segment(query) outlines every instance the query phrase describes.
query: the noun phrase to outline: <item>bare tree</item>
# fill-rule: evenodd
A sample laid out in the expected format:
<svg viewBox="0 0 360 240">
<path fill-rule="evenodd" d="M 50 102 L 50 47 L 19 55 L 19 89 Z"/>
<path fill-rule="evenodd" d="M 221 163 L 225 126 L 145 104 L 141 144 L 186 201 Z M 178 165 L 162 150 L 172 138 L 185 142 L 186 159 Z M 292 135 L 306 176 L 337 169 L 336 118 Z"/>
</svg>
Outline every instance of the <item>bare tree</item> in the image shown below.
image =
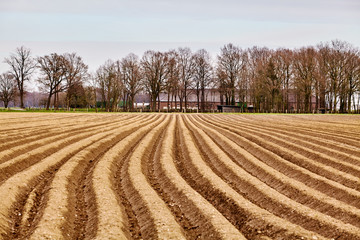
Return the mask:
<svg viewBox="0 0 360 240">
<path fill-rule="evenodd" d="M 269 96 L 269 103 L 270 109 L 266 109 L 269 110 L 274 111 L 278 111 L 283 108 L 281 106 L 283 102 L 283 92 L 282 90 L 284 78 L 282 76 L 283 73 L 281 67 L 281 59 L 278 53 L 274 51 L 270 51 L 270 56 L 267 63 L 266 63 L 262 87 L 263 87 L 266 92 L 266 96 Z"/>
<path fill-rule="evenodd" d="M 0 75 L 0 101 L 3 101 L 5 109 L 6 108 L 8 108 L 9 102 L 13 100 L 15 96 L 16 90 L 16 82 L 11 73 L 4 73 Z"/>
<path fill-rule="evenodd" d="M 67 87 L 66 104 L 68 109 L 70 105 L 70 100 L 73 96 L 71 94 L 76 92 L 74 88 L 78 88 L 78 86 L 82 84 L 84 80 L 86 80 L 88 76 L 87 69 L 88 71 L 88 66 L 83 62 L 82 58 L 75 53 L 65 53 L 63 56 L 65 61 L 64 62 L 64 71 L 66 82 Z"/>
<path fill-rule="evenodd" d="M 87 107 L 87 101 L 86 90 L 82 83 L 77 83 L 72 86 L 72 87 L 67 89 L 67 95 L 69 94 L 71 97 L 67 103 L 68 99 L 65 99 L 64 105 L 68 105 L 69 107 L 76 108 L 82 108 Z"/>
<path fill-rule="evenodd" d="M 193 57 L 194 59 L 194 78 L 195 82 L 197 99 L 198 109 L 202 111 L 203 113 L 205 110 L 205 89 L 208 88 L 212 80 L 212 71 L 213 69 L 211 63 L 211 58 L 209 54 L 205 49 L 201 49 L 195 53 Z M 201 101 L 201 106 L 200 104 Z"/>
<path fill-rule="evenodd" d="M 221 48 L 221 52 L 218 56 L 218 66 L 221 70 L 226 76 L 227 88 L 226 100 L 226 104 L 235 105 L 235 87 L 239 78 L 241 71 L 245 65 L 246 61 L 246 53 L 239 48 L 230 43 Z"/>
<path fill-rule="evenodd" d="M 298 102 L 304 102 L 304 106 L 303 110 L 307 112 L 311 112 L 312 108 L 312 96 L 314 85 L 317 75 L 317 64 L 316 57 L 317 51 L 312 47 L 305 47 L 307 48 L 302 48 L 295 53 L 294 57 L 294 61 L 295 87 L 296 87 L 301 101 Z"/>
<path fill-rule="evenodd" d="M 224 96 L 226 96 L 227 89 L 226 82 L 227 77 L 224 71 L 223 70 L 217 67 L 216 70 L 216 74 L 215 83 L 214 83 L 218 90 L 220 95 L 220 104 L 223 105 L 224 103 Z"/>
<path fill-rule="evenodd" d="M 279 77 L 277 75 L 276 71 L 276 67 L 274 63 L 273 57 L 270 57 L 269 61 L 267 64 L 265 71 L 265 75 L 264 82 L 263 86 L 269 94 L 270 98 L 270 103 L 271 111 L 273 111 L 277 102 L 277 99 L 280 93 L 280 86 L 281 86 Z"/>
<path fill-rule="evenodd" d="M 267 48 L 260 48 L 255 46 L 247 51 L 248 59 L 248 64 L 247 69 L 250 80 L 249 85 L 250 91 L 249 95 L 253 102 L 256 110 L 261 111 L 269 110 L 270 108 L 268 92 L 263 86 L 266 81 L 266 69 L 268 65 L 269 60 L 271 56 L 271 51 Z"/>
<path fill-rule="evenodd" d="M 175 100 L 175 111 L 177 111 L 177 97 L 179 86 L 179 78 L 180 78 L 179 74 L 178 53 L 174 50 L 172 50 L 167 53 L 168 57 L 167 72 L 167 76 L 165 90 L 167 93 L 168 98 L 167 101 L 167 107 L 171 109 L 172 107 L 173 100 Z M 170 101 L 170 95 L 171 97 L 171 104 Z"/>
<path fill-rule="evenodd" d="M 52 54 L 43 56 L 44 57 L 38 57 L 37 62 L 38 60 L 40 70 L 43 76 L 37 80 L 48 93 L 48 97 L 46 107 L 48 111 L 50 107 L 50 102 L 53 95 L 54 97 L 54 108 L 58 108 L 57 104 L 58 94 L 66 89 L 66 84 L 64 84 L 66 74 L 64 68 L 66 59 L 65 61 L 64 56 L 53 53 Z"/>
<path fill-rule="evenodd" d="M 91 88 L 85 89 L 82 82 L 87 79 L 87 72 L 88 66 L 84 64 L 81 58 L 74 53 L 61 55 L 54 53 L 47 56 L 37 58 L 36 62 L 30 57 L 30 50 L 23 47 L 16 49 L 16 53 L 3 60 L 11 66 L 11 76 L 15 79 L 23 108 L 24 82 L 28 81 L 37 64 L 42 75 L 39 81 L 49 94 L 46 105 L 48 110 L 52 99 L 56 109 L 59 105 L 59 97 L 67 96 L 63 104 L 69 107 L 71 102 L 82 106 L 86 97 L 88 103 L 93 101 L 96 108 L 96 96 L 98 92 L 101 96 L 106 111 L 115 111 L 119 103 L 122 98 L 124 110 L 133 110 L 136 95 L 143 89 L 151 96 L 150 104 L 153 112 L 160 108 L 160 93 L 167 92 L 167 109 L 172 108 L 174 99 L 176 108 L 179 100 L 181 111 L 188 106 L 188 95 L 196 91 L 198 109 L 204 111 L 206 107 L 205 101 L 206 90 L 211 82 L 219 89 L 221 104 L 235 105 L 236 101 L 254 105 L 255 111 L 286 111 L 294 107 L 308 112 L 314 110 L 329 108 L 330 111 L 350 112 L 360 103 L 356 96 L 360 95 L 360 51 L 348 43 L 337 39 L 328 43 L 317 45 L 317 48 L 308 47 L 295 50 L 285 49 L 271 50 L 267 48 L 254 47 L 245 51 L 231 43 L 222 47 L 217 59 L 216 69 L 212 69 L 211 59 L 207 51 L 203 49 L 193 54 L 189 48 L 180 48 L 168 52 L 146 51 L 140 61 L 134 53 L 116 62 L 108 61 L 100 67 L 91 81 Z M 66 90 L 67 95 L 58 94 Z"/>
<path fill-rule="evenodd" d="M 180 81 L 179 84 L 179 95 L 178 93 L 180 100 L 180 111 L 182 111 L 183 107 L 183 101 L 184 103 L 185 111 L 187 110 L 187 106 L 188 104 L 187 100 L 190 93 L 188 90 L 192 88 L 193 81 L 194 65 L 194 61 L 190 48 L 179 48 L 178 51 L 179 76 Z"/>
<path fill-rule="evenodd" d="M 131 53 L 126 57 L 122 59 L 121 64 L 121 72 L 124 85 L 124 91 L 125 89 L 127 96 L 128 94 L 128 102 L 129 110 L 133 112 L 134 108 L 135 97 L 142 89 L 142 74 L 140 66 L 138 57 L 135 54 Z"/>
<path fill-rule="evenodd" d="M 323 109 L 328 109 L 332 108 L 332 104 L 330 101 L 332 102 L 333 98 L 332 97 L 332 89 L 334 89 L 330 86 L 332 81 L 330 80 L 329 67 L 329 58 L 331 58 L 331 48 L 329 44 L 327 43 L 321 43 L 317 45 L 317 49 L 318 55 L 317 53 L 318 69 L 318 75 L 319 79 L 317 89 L 318 87 L 319 95 L 319 107 Z"/>
<path fill-rule="evenodd" d="M 123 90 L 123 85 L 121 81 L 121 77 L 118 69 L 113 61 L 109 60 L 99 67 L 96 73 L 96 77 L 99 84 L 100 89 L 103 103 L 106 111 L 115 111 L 117 107 L 118 103 L 121 98 Z"/>
<path fill-rule="evenodd" d="M 277 105 L 278 110 L 282 110 L 284 113 L 286 109 L 288 111 L 290 110 L 289 105 L 289 92 L 290 88 L 292 85 L 292 69 L 293 55 L 293 51 L 292 51 L 288 49 L 279 49 L 274 52 L 273 53 L 273 58 L 275 66 L 275 71 L 278 78 L 278 80 L 281 85 L 280 87 L 279 85 L 279 94 L 276 99 L 275 101 L 278 106 Z"/>
<path fill-rule="evenodd" d="M 95 97 L 93 88 L 90 84 L 90 86 L 87 86 L 84 88 L 85 94 L 86 105 L 87 109 L 91 108 L 91 107 L 95 101 L 96 104 Z"/>
<path fill-rule="evenodd" d="M 141 65 L 143 69 L 144 77 L 144 83 L 145 87 L 151 98 L 151 105 L 152 111 L 156 111 L 156 102 L 158 98 L 158 109 L 160 110 L 160 101 L 159 96 L 160 98 L 160 92 L 163 90 L 167 76 L 167 60 L 168 62 L 167 54 L 159 52 L 151 51 L 146 51 L 143 56 L 141 61 Z"/>
<path fill-rule="evenodd" d="M 20 102 L 20 107 L 24 109 L 24 94 L 25 92 L 24 83 L 30 79 L 30 77 L 35 70 L 37 65 L 36 61 L 31 57 L 31 51 L 23 46 L 20 47 L 15 50 L 17 51 L 8 58 L 5 58 L 4 62 L 8 64 L 10 67 L 10 72 L 16 81 L 18 90 L 19 90 Z"/>
<path fill-rule="evenodd" d="M 105 79 L 107 78 L 105 69 L 103 65 L 99 67 L 96 72 L 96 82 L 98 83 L 101 99 L 101 109 L 105 109 L 106 107 L 106 95 L 110 92 L 109 90 L 110 84 L 106 84 L 107 80 Z"/>
<path fill-rule="evenodd" d="M 347 56 L 346 73 L 346 78 L 347 102 L 347 108 L 348 113 L 350 113 L 352 109 L 352 105 L 353 105 L 353 109 L 355 109 L 355 93 L 358 87 L 359 89 L 360 87 L 360 54 L 359 50 L 352 47 L 348 50 Z"/>
<path fill-rule="evenodd" d="M 337 111 L 337 107 L 339 102 L 339 97 L 346 81 L 345 71 L 346 63 L 346 59 L 345 50 L 347 47 L 348 43 L 337 40 L 335 40 L 330 43 L 321 44 L 320 49 L 323 55 L 323 60 L 324 70 L 323 74 L 326 74 L 327 88 L 327 92 L 326 90 L 329 106 L 330 112 Z"/>
<path fill-rule="evenodd" d="M 96 112 L 98 111 L 97 108 L 97 94 L 98 86 L 99 84 L 98 79 L 95 73 L 91 73 L 90 75 L 89 73 L 89 80 L 90 86 L 89 86 L 93 93 L 93 98 L 92 96 L 93 101 L 92 103 L 94 107 Z"/>
</svg>

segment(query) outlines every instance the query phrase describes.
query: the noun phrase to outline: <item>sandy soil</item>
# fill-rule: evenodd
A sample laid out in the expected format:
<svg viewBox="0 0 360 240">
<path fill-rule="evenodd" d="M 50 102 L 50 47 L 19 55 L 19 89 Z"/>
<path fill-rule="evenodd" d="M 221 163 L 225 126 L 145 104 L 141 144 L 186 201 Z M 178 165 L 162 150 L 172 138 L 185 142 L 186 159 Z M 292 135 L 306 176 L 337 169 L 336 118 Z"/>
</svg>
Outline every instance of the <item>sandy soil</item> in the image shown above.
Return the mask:
<svg viewBox="0 0 360 240">
<path fill-rule="evenodd" d="M 344 115 L 268 115 L 126 114 L 0 113 L 0 239 L 256 239 L 360 239 L 360 116 Z"/>
</svg>

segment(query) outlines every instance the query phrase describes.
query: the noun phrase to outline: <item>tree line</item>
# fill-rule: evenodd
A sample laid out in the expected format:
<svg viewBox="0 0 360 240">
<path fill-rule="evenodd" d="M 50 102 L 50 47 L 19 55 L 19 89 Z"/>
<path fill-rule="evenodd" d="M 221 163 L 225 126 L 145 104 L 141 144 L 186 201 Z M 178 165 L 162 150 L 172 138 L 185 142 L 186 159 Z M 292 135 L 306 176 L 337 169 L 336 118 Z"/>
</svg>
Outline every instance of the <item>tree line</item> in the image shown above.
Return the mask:
<svg viewBox="0 0 360 240">
<path fill-rule="evenodd" d="M 3 61 L 9 65 L 10 70 L 0 75 L 0 100 L 4 102 L 5 107 L 18 95 L 20 100 L 20 107 L 24 108 L 25 83 L 37 72 L 39 77 L 36 79 L 42 91 L 47 92 L 46 109 L 59 107 L 60 93 L 66 97 L 62 107 L 69 108 L 82 102 L 82 106 L 100 107 L 107 111 L 117 111 L 119 106 L 125 111 L 133 111 L 137 95 L 141 93 L 149 95 L 151 111 L 160 110 L 160 93 L 166 93 L 168 105 L 175 101 L 175 106 L 179 105 L 181 111 L 188 106 L 189 94 L 195 94 L 199 111 L 206 111 L 206 90 L 217 89 L 220 104 L 229 105 L 243 104 L 252 105 L 255 111 L 264 112 L 290 112 L 291 102 L 295 101 L 297 110 L 308 112 L 324 109 L 334 112 L 350 112 L 355 109 L 359 111 L 360 77 L 360 50 L 345 41 L 335 40 L 313 46 L 291 49 L 284 48 L 276 49 L 255 46 L 251 48 L 244 49 L 230 43 L 222 47 L 216 59 L 212 59 L 208 51 L 204 49 L 193 52 L 188 48 L 181 48 L 164 52 L 150 50 L 145 52 L 141 58 L 132 53 L 117 61 L 109 60 L 99 67 L 95 73 L 89 74 L 88 67 L 76 53 L 59 54 L 55 53 L 35 58 L 31 56 L 31 50 L 22 46 Z M 101 99 L 101 106 L 97 105 L 97 99 Z"/>
</svg>

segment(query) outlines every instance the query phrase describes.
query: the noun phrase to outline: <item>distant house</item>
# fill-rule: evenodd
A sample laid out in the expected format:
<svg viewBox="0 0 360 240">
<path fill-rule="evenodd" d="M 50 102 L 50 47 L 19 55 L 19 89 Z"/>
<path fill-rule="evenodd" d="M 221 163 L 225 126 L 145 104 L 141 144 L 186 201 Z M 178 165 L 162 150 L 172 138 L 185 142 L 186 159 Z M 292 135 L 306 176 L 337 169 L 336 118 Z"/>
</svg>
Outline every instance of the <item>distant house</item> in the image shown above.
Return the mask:
<svg viewBox="0 0 360 240">
<path fill-rule="evenodd" d="M 147 94 L 141 93 L 142 94 L 137 94 L 135 97 L 134 108 L 141 109 L 146 109 L 150 108 L 150 98 Z"/>
<path fill-rule="evenodd" d="M 295 91 L 290 89 L 289 91 L 288 98 L 288 108 L 290 112 L 298 111 L 304 103 L 302 102 L 304 101 L 299 101 L 299 100 L 295 92 Z M 311 99 L 311 103 L 310 107 L 312 110 L 316 109 L 316 97 L 313 95 L 312 94 L 310 101 Z"/>
<path fill-rule="evenodd" d="M 244 102 L 239 101 L 238 96 L 235 96 L 236 104 L 235 106 L 226 105 L 220 101 L 220 94 L 218 89 L 205 89 L 205 110 L 208 111 L 233 112 L 262 112 L 266 111 L 264 106 L 265 102 L 260 103 L 260 106 L 256 104 L 250 96 L 246 97 Z M 304 109 L 304 103 L 302 99 L 298 99 L 295 90 L 290 89 L 288 95 L 288 101 L 283 100 L 283 103 L 287 102 L 287 106 L 283 105 L 278 108 L 280 109 L 266 110 L 272 112 L 300 112 L 300 109 Z M 177 96 L 168 95 L 166 92 L 161 92 L 158 101 L 156 101 L 156 106 L 159 106 L 159 100 L 160 102 L 160 110 L 171 110 L 180 109 L 180 98 Z M 197 92 L 193 89 L 189 91 L 187 98 L 187 104 L 186 108 L 191 110 L 202 109 L 198 104 L 196 93 Z M 144 101 L 139 101 L 137 96 L 137 106 L 142 108 L 142 103 L 149 103 L 150 99 L 145 95 L 141 97 Z M 312 96 L 310 105 L 311 111 L 316 109 L 316 97 Z M 183 108 L 185 108 L 185 101 L 183 101 Z M 282 97 L 285 98 L 285 92 Z M 201 105 L 201 98 L 200 103 Z"/>
<path fill-rule="evenodd" d="M 217 110 L 217 105 L 220 105 L 220 95 L 217 89 L 206 89 L 205 92 L 205 109 L 208 110 Z M 180 98 L 177 96 L 176 98 L 170 95 L 170 96 L 166 93 L 161 93 L 160 96 L 160 109 L 162 110 L 173 109 L 180 109 Z M 197 97 L 195 92 L 194 90 L 190 90 L 187 97 L 187 104 L 186 108 L 189 109 L 193 110 L 200 109 L 198 105 Z M 185 101 L 183 101 L 183 108 L 185 108 Z M 201 98 L 200 100 L 200 105 L 201 103 Z M 155 103 L 158 104 L 158 101 Z"/>
<path fill-rule="evenodd" d="M 220 112 L 227 113 L 231 113 L 242 112 L 243 110 L 242 106 L 225 105 L 217 105 L 217 110 Z"/>
</svg>

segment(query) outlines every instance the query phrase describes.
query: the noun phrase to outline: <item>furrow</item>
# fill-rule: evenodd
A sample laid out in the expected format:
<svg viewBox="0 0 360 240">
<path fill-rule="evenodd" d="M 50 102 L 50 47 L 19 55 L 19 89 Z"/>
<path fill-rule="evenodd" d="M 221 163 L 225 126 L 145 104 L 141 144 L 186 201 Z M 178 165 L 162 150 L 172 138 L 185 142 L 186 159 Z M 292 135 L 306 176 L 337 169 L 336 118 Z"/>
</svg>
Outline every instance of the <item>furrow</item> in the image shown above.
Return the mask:
<svg viewBox="0 0 360 240">
<path fill-rule="evenodd" d="M 203 130 L 232 160 L 234 162 L 253 176 L 257 178 L 286 196 L 302 204 L 328 215 L 355 226 L 360 227 L 360 209 L 348 205 L 340 201 L 326 195 L 321 192 L 309 187 L 302 182 L 293 179 L 267 165 L 246 151 L 230 139 L 226 139 L 227 137 L 217 130 L 214 134 L 210 127 L 206 127 L 200 119 L 196 117 L 196 121 L 192 120 L 196 126 Z M 209 149 L 204 152 L 212 152 Z M 205 146 L 203 143 L 201 146 Z"/>
<path fill-rule="evenodd" d="M 151 239 L 155 238 L 162 239 L 185 239 L 184 234 L 181 228 L 174 218 L 171 212 L 161 198 L 157 194 L 155 190 L 150 185 L 142 171 L 142 164 L 143 158 L 148 158 L 148 150 L 151 149 L 154 140 L 166 126 L 169 121 L 169 117 L 166 117 L 161 123 L 150 131 L 138 145 L 135 149 L 130 158 L 125 164 L 123 171 L 124 185 L 124 191 L 137 217 L 141 229 L 141 233 L 144 238 Z"/>
<path fill-rule="evenodd" d="M 62 116 L 54 114 L 42 113 L 38 113 L 30 114 L 26 113 L 22 114 L 16 114 L 16 117 L 8 118 L 4 118 L 3 112 L 2 114 L 2 119 L 3 119 L 8 123 L 11 125 L 13 124 L 17 124 L 26 123 L 35 124 L 39 122 L 44 121 L 55 119 L 62 119 L 75 118 L 78 116 L 74 116 L 73 114 L 65 114 L 67 113 L 62 114 Z M 33 121 L 35 120 L 40 120 L 38 121 Z"/>
<path fill-rule="evenodd" d="M 230 182 L 238 192 L 254 203 L 264 208 L 278 216 L 289 221 L 302 226 L 307 229 L 314 231 L 324 236 L 334 238 L 340 237 L 356 239 L 360 238 L 360 229 L 333 218 L 327 215 L 314 210 L 299 203 L 281 194 L 244 170 L 244 169 L 235 163 L 208 135 L 212 134 L 213 139 L 220 139 L 234 152 L 238 152 L 238 157 L 247 159 L 249 161 L 254 161 L 253 156 L 239 147 L 233 142 L 214 130 L 205 126 L 201 130 L 194 126 L 192 122 L 187 122 L 194 132 L 194 136 L 201 137 L 200 144 L 202 146 L 207 143 L 206 151 L 214 168 L 218 170 L 223 178 Z M 353 208 L 348 208 L 350 214 L 352 209 L 357 212 L 357 218 L 360 219 L 360 210 Z"/>
<path fill-rule="evenodd" d="M 334 181 L 327 179 L 299 166 L 287 161 L 279 156 L 268 150 L 263 148 L 256 143 L 251 141 L 232 132 L 215 125 L 212 122 L 204 121 L 204 125 L 208 126 L 213 129 L 221 133 L 251 154 L 269 166 L 287 176 L 303 183 L 309 187 L 324 193 L 329 196 L 353 206 L 360 208 L 360 193 L 353 189 L 347 187 Z"/>
<path fill-rule="evenodd" d="M 358 148 L 338 141 L 329 140 L 328 136 L 324 137 L 324 138 L 313 136 L 295 131 L 289 128 L 285 128 L 277 125 L 270 127 L 245 121 L 239 121 L 239 118 L 231 118 L 225 122 L 233 124 L 233 126 L 250 128 L 259 131 L 259 130 L 271 133 L 277 136 L 285 136 L 293 142 L 296 143 L 300 142 L 302 145 L 331 156 L 335 156 L 341 158 L 354 158 L 355 161 L 351 160 L 351 163 L 360 164 L 360 151 L 359 153 Z M 222 121 L 217 116 L 215 119 Z"/>
<path fill-rule="evenodd" d="M 118 158 L 122 158 L 127 152 L 132 150 L 133 144 L 139 141 L 143 136 L 145 134 L 162 121 L 163 120 L 156 117 L 138 126 L 136 131 L 132 131 L 131 129 L 127 129 L 128 135 L 116 144 L 99 159 L 94 168 L 91 181 L 93 187 L 97 212 L 97 232 L 94 234 L 93 239 L 125 239 L 130 237 L 130 233 L 128 229 L 127 217 L 123 206 L 116 191 L 115 182 L 120 181 L 115 175 L 117 167 L 116 162 Z"/>
<path fill-rule="evenodd" d="M 93 144 L 82 149 L 78 152 L 63 160 L 50 169 L 52 169 L 51 171 L 47 170 L 46 174 L 41 177 L 40 181 L 37 182 L 33 189 L 27 197 L 23 198 L 26 202 L 24 206 L 19 202 L 15 204 L 17 209 L 22 217 L 21 220 L 15 216 L 13 218 L 13 225 L 12 236 L 18 239 L 34 239 L 33 235 L 35 235 L 35 239 L 45 239 L 49 238 L 62 239 L 71 239 L 70 236 L 71 233 L 70 222 L 67 226 L 66 230 L 64 229 L 65 234 L 61 234 L 59 222 L 66 221 L 64 216 L 67 211 L 66 207 L 63 202 L 69 195 L 66 190 L 66 183 L 67 178 L 59 179 L 59 177 L 65 177 L 64 174 L 66 171 L 64 167 L 71 167 L 75 161 L 79 161 L 80 158 L 85 157 L 91 158 L 94 153 Z M 110 133 L 97 141 L 98 142 L 102 142 L 112 134 Z M 68 176 L 69 180 L 72 179 Z"/>
<path fill-rule="evenodd" d="M 334 174 L 341 175 L 348 180 L 353 181 L 355 186 L 359 184 L 360 166 L 353 165 L 353 161 L 354 162 L 360 165 L 360 158 L 352 158 L 352 164 L 351 161 L 351 157 L 347 156 L 342 156 L 342 158 L 336 158 L 331 155 L 331 149 L 328 155 L 322 153 L 317 150 L 323 147 L 313 144 L 311 145 L 310 143 L 295 139 L 286 135 L 278 135 L 275 133 L 259 128 L 253 128 L 246 126 L 240 126 L 236 124 L 226 123 L 222 123 L 222 127 L 226 129 L 233 129 L 234 132 L 240 134 L 246 131 L 246 136 L 258 136 L 265 141 L 270 143 L 274 147 L 275 145 L 279 146 L 279 151 L 275 153 L 279 155 L 283 148 L 287 149 L 288 153 L 294 156 L 297 154 L 303 155 L 301 156 L 305 157 L 299 160 L 305 162 L 304 158 L 306 158 L 308 163 L 313 162 L 317 165 L 313 167 L 310 163 L 309 168 L 324 168 L 329 167 L 329 171 L 333 170 Z M 216 123 L 221 124 L 217 120 Z M 325 152 L 329 152 L 329 151 L 325 149 Z"/>
<path fill-rule="evenodd" d="M 60 138 L 60 140 L 44 145 L 40 145 L 39 148 L 34 149 L 10 160 L 1 164 L 0 165 L 0 172 L 2 173 L 0 176 L 0 183 L 14 174 L 23 170 L 39 161 L 41 159 L 46 157 L 60 149 L 74 142 L 79 141 L 77 140 L 92 134 L 85 131 L 80 131 L 79 133 L 74 135 L 72 134 L 67 135 L 67 138 Z M 117 128 L 119 123 L 113 122 L 108 125 L 104 125 L 91 129 L 91 131 L 96 132 L 100 132 L 112 128 Z M 123 121 L 122 124 L 128 124 L 134 120 L 128 119 L 130 120 Z M 86 130 L 89 131 L 89 129 Z"/>
<path fill-rule="evenodd" d="M 225 124 L 224 123 L 221 127 L 228 130 L 231 129 L 231 131 L 249 140 L 249 141 L 257 143 L 260 146 L 278 155 L 286 160 L 306 169 L 313 172 L 318 175 L 325 177 L 329 179 L 340 183 L 347 187 L 355 189 L 360 191 L 360 179 L 356 176 L 340 171 L 332 167 L 316 161 L 310 158 L 305 157 L 299 153 L 294 151 L 289 147 L 283 147 L 278 144 L 268 141 L 264 140 L 260 133 L 253 131 L 248 130 L 246 131 L 240 131 Z M 217 126 L 221 126 L 219 122 L 212 121 L 213 124 L 217 124 Z"/>
<path fill-rule="evenodd" d="M 74 122 L 65 124 L 59 123 L 55 126 L 53 124 L 49 124 L 45 127 L 35 130 L 29 129 L 26 131 L 10 140 L 11 139 L 6 139 L 5 143 L 0 144 L 0 151 L 3 159 L 5 157 L 4 150 L 8 150 L 12 148 L 16 147 L 20 145 L 23 147 L 29 142 L 34 143 L 34 141 L 43 140 L 56 135 L 59 135 L 59 133 L 65 133 L 78 130 L 88 130 L 93 128 L 102 126 L 114 122 L 114 120 L 105 119 L 107 120 L 101 120 L 93 121 L 91 120 L 79 123 L 79 122 L 74 123 Z M 122 118 L 120 119 L 124 120 L 127 118 Z M 8 152 L 12 153 L 15 151 L 10 151 Z M 95 124 L 88 124 L 93 122 Z M 1 160 L 2 162 L 5 160 Z"/>
<path fill-rule="evenodd" d="M 84 124 L 74 124 L 69 127 L 61 130 L 60 132 L 58 128 L 54 133 L 48 135 L 50 137 L 43 137 L 37 140 L 33 141 L 29 141 L 26 143 L 19 146 L 14 147 L 6 149 L 5 151 L 1 151 L 0 162 L 3 163 L 10 159 L 14 160 L 15 157 L 21 157 L 21 155 L 32 150 L 38 148 L 36 147 L 42 146 L 48 143 L 53 143 L 58 140 L 62 140 L 69 136 L 75 135 L 84 131 L 84 130 L 99 129 L 105 126 L 109 126 L 114 125 L 114 121 L 108 121 L 101 124 L 92 125 Z M 126 119 L 123 120 L 126 121 Z"/>
<path fill-rule="evenodd" d="M 360 147 L 360 139 L 355 137 L 348 136 L 344 131 L 340 131 L 336 130 L 326 127 L 322 124 L 316 124 L 315 122 L 311 122 L 311 124 L 305 124 L 301 121 L 295 121 L 297 122 L 292 121 L 294 117 L 293 115 L 287 116 L 283 116 L 287 118 L 279 119 L 275 119 L 277 120 L 272 119 L 270 115 L 266 115 L 264 116 L 255 116 L 251 117 L 252 120 L 258 124 L 267 126 L 271 127 L 275 125 L 281 129 L 286 127 L 286 129 L 291 128 L 294 132 L 312 136 L 319 137 L 337 142 L 344 143 L 351 145 L 355 147 Z M 261 120 L 261 117 L 266 117 L 266 119 Z M 246 120 L 248 121 L 251 119 L 250 118 Z M 340 128 L 343 129 L 345 128 Z"/>
<path fill-rule="evenodd" d="M 187 168 L 190 173 L 195 180 L 197 184 L 204 186 L 200 192 L 215 206 L 221 211 L 227 212 L 230 208 L 234 213 L 228 218 L 241 216 L 238 222 L 234 222 L 246 237 L 252 239 L 260 237 L 262 235 L 272 238 L 293 239 L 310 238 L 324 239 L 324 237 L 300 227 L 274 215 L 249 201 L 239 194 L 222 179 L 207 165 L 203 159 L 203 157 L 195 146 L 192 138 L 192 134 L 181 118 L 180 125 L 180 129 L 183 140 L 182 142 L 189 157 L 191 166 L 190 164 Z M 210 144 L 208 141 L 206 144 Z"/>
<path fill-rule="evenodd" d="M 187 218 L 190 223 L 191 221 L 191 229 L 185 229 L 187 232 L 193 228 L 198 229 L 187 238 L 195 238 L 208 239 L 212 238 L 221 239 L 246 239 L 220 212 L 219 212 L 205 199 L 193 189 L 186 182 L 177 171 L 174 161 L 174 153 L 175 127 L 176 117 L 172 115 L 172 119 L 169 126 L 164 134 L 164 138 L 162 144 L 158 144 L 158 150 L 159 154 L 155 158 L 155 165 L 153 170 L 157 180 L 157 185 L 163 190 L 160 192 L 163 197 L 163 191 L 169 196 L 168 198 L 173 202 L 167 204 L 173 209 L 177 206 L 178 210 L 181 214 L 177 218 L 180 223 L 182 222 L 182 218 Z M 182 227 L 186 228 L 187 226 Z"/>
<path fill-rule="evenodd" d="M 109 131 L 113 130 L 113 128 L 105 128 L 99 133 L 93 132 L 90 137 L 87 137 L 65 147 L 40 161 L 34 165 L 31 166 L 25 170 L 14 175 L 2 183 L 0 187 L 0 193 L 1 199 L 4 199 L 0 208 L 0 234 L 5 235 L 9 233 L 12 224 L 11 217 L 13 213 L 12 209 L 16 208 L 16 203 L 25 196 L 29 194 L 36 184 L 36 182 L 41 181 L 48 172 L 54 172 L 68 159 L 86 147 L 97 142 L 109 134 Z"/>
<path fill-rule="evenodd" d="M 19 122 L 13 124 L 10 122 L 5 123 L 7 124 L 2 125 L 3 127 L 0 131 L 1 134 L 5 134 L 12 135 L 20 133 L 24 131 L 24 130 L 35 129 L 39 129 L 42 127 L 46 127 L 49 123 L 51 121 L 67 122 L 67 117 L 61 116 L 57 117 L 59 118 L 53 117 L 49 117 L 45 119 L 38 118 L 36 121 L 26 121 L 27 117 L 26 115 L 18 118 Z M 75 116 L 70 117 L 75 119 Z"/>
<path fill-rule="evenodd" d="M 96 160 L 131 131 L 136 129 L 136 127 L 139 123 L 134 118 L 133 121 L 127 123 L 123 123 L 124 125 L 109 133 L 109 135 L 81 151 L 65 163 L 57 172 L 50 186 L 49 195 L 43 215 L 31 236 L 30 239 L 54 238 L 77 239 L 81 236 L 78 232 L 75 232 L 75 221 L 76 217 L 74 213 L 76 212 L 75 205 L 76 199 L 75 184 L 79 181 L 82 174 L 79 174 L 90 164 Z M 128 126 L 125 124 L 131 124 Z"/>
</svg>

